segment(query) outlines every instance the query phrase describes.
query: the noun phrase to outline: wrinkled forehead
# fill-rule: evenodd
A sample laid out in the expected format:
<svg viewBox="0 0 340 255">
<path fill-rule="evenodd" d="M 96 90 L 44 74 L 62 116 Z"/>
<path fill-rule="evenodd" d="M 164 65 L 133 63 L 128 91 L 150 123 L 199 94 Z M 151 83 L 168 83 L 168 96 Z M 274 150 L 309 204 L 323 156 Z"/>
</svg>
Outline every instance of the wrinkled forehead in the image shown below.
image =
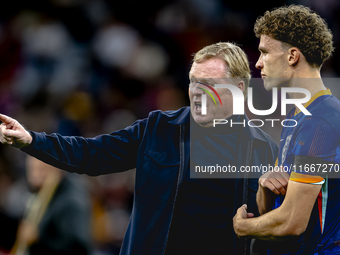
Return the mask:
<svg viewBox="0 0 340 255">
<path fill-rule="evenodd" d="M 205 60 L 201 62 L 194 62 L 191 67 L 191 69 L 189 73 L 189 77 L 202 78 L 215 78 L 226 77 L 227 68 L 228 68 L 226 64 L 222 59 L 216 58 L 210 58 L 212 59 Z"/>
</svg>

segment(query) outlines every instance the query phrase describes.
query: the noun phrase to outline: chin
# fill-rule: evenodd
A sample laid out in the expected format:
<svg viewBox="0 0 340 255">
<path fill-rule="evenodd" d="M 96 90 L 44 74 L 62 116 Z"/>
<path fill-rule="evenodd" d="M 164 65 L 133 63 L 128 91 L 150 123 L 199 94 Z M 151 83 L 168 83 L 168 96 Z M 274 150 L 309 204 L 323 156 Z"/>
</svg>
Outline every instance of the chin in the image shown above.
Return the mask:
<svg viewBox="0 0 340 255">
<path fill-rule="evenodd" d="M 197 124 L 204 128 L 208 128 L 213 127 L 213 124 L 209 122 L 208 123 L 204 122 L 205 123 L 201 122 L 203 123 L 196 122 Z"/>
<path fill-rule="evenodd" d="M 264 79 L 264 86 L 267 91 L 271 91 L 273 88 L 288 87 L 288 80 L 285 78 L 270 78 L 269 80 L 267 77 L 265 81 Z"/>
<path fill-rule="evenodd" d="M 265 89 L 268 91 L 272 90 L 273 86 L 272 84 L 267 81 L 264 81 L 264 85 L 263 83 Z"/>
<path fill-rule="evenodd" d="M 203 127 L 208 127 L 212 126 L 212 122 L 205 117 L 205 116 L 193 114 L 193 118 L 195 122 L 199 125 Z"/>
</svg>

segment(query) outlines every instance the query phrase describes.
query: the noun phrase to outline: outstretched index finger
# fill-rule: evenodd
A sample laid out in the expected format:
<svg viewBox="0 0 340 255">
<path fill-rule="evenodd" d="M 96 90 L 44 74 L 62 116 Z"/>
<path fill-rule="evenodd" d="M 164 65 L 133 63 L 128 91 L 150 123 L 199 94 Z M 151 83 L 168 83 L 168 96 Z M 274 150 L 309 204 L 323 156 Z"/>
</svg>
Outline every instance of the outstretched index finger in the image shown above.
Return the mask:
<svg viewBox="0 0 340 255">
<path fill-rule="evenodd" d="M 1 114 L 0 115 L 0 121 L 4 122 L 6 124 L 10 124 L 12 122 L 12 118 L 9 117 L 5 115 Z"/>
</svg>

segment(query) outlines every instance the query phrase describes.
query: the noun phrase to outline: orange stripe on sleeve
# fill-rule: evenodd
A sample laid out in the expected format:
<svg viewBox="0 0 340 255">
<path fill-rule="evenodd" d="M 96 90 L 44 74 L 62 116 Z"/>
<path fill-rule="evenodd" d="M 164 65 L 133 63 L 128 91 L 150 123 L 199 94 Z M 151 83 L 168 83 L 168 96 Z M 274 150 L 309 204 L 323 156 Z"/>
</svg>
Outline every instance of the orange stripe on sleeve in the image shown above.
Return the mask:
<svg viewBox="0 0 340 255">
<path fill-rule="evenodd" d="M 320 176 L 314 175 L 310 175 L 293 172 L 292 172 L 290 176 L 290 180 L 293 181 L 302 183 L 317 184 L 323 184 L 324 180 L 324 178 Z"/>
</svg>

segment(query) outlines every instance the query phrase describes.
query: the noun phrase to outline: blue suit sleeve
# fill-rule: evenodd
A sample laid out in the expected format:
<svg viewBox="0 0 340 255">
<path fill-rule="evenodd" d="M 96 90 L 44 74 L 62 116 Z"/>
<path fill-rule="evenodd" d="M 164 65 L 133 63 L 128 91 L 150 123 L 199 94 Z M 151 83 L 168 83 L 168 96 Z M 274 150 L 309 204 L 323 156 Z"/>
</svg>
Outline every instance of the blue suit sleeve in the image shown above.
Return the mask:
<svg viewBox="0 0 340 255">
<path fill-rule="evenodd" d="M 62 136 L 56 133 L 49 135 L 42 133 L 30 132 L 33 138 L 33 142 L 29 146 L 22 148 L 24 152 L 58 168 L 71 172 L 75 172 L 95 176 L 128 170 L 136 167 L 138 150 L 142 139 L 147 121 L 147 119 L 137 121 L 127 128 L 108 134 L 100 135 L 94 138 L 87 138 L 72 136 Z"/>
</svg>

